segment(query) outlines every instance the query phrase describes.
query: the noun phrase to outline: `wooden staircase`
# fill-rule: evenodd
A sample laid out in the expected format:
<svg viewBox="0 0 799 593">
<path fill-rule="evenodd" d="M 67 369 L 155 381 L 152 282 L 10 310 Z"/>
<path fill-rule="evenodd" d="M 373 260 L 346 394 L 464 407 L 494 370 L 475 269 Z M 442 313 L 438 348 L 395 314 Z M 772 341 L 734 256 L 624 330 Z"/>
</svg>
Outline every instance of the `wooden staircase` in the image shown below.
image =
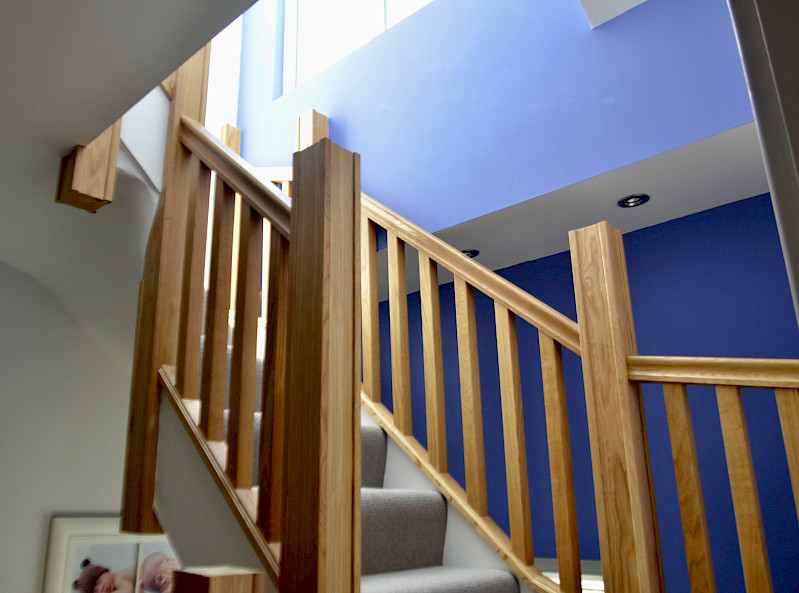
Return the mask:
<svg viewBox="0 0 799 593">
<path fill-rule="evenodd" d="M 360 404 L 367 407 L 384 429 L 503 558 L 521 581 L 537 592 L 581 591 L 580 558 L 562 356 L 563 346 L 581 357 L 589 429 L 603 575 L 608 592 L 665 591 L 640 383 L 663 384 L 692 591 L 715 591 L 715 581 L 687 391 L 688 384 L 715 385 L 747 591 L 772 591 L 771 575 L 740 388 L 774 389 L 793 486 L 794 503 L 799 502 L 799 361 L 638 356 L 620 233 L 604 222 L 570 233 L 578 318 L 577 324 L 360 192 L 358 157 L 324 138 L 294 156 L 291 199 L 198 124 L 201 108 L 189 98 L 203 59 L 196 57 L 175 74 L 166 186 L 148 247 L 142 286 L 132 396 L 123 528 L 147 533 L 160 529 L 153 508 L 160 396 L 173 404 L 274 586 L 280 591 L 358 591 L 361 584 Z M 521 322 L 535 327 L 540 355 L 540 372 L 545 406 L 559 577 L 557 584 L 537 568 L 533 545 L 517 327 Z M 506 534 L 488 514 L 475 291 L 489 298 L 494 306 L 510 527 Z M 443 267 L 454 275 L 460 393 L 466 477 L 464 486 L 448 473 L 438 272 Z M 411 399 L 405 251 L 408 246 L 419 253 L 427 446 L 414 437 Z M 386 237 L 389 292 L 391 363 L 391 401 L 381 397 L 377 257 L 383 231 Z M 262 290 L 266 292 L 263 417 L 257 476 L 253 476 L 253 417 L 255 410 L 255 353 Z M 230 410 L 226 442 L 222 437 L 233 238 L 236 193 L 241 196 L 234 330 L 230 368 Z M 209 291 L 203 306 L 207 216 L 213 199 Z M 261 280 L 263 244 L 268 245 L 268 279 Z M 206 347 L 201 361 L 200 340 L 204 333 Z M 211 171 L 217 179 L 211 199 Z M 192 419 L 193 401 L 201 411 Z"/>
</svg>

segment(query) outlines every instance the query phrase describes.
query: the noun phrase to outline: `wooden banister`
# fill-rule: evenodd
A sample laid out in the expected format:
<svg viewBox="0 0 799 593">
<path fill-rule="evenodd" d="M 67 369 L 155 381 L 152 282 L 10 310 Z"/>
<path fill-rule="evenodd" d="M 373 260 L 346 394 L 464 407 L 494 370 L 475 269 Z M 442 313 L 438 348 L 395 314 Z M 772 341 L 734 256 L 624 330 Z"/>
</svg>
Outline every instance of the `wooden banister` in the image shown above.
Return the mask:
<svg viewBox="0 0 799 593">
<path fill-rule="evenodd" d="M 482 292 L 490 295 L 520 318 L 541 329 L 575 353 L 580 354 L 580 342 L 577 324 L 573 321 L 477 262 L 464 257 L 458 250 L 395 213 L 366 194 L 362 194 L 361 202 L 363 211 L 366 217 L 386 229 L 391 229 L 401 240 L 429 257 Z"/>
<path fill-rule="evenodd" d="M 181 141 L 187 148 L 230 186 L 234 192 L 240 193 L 253 209 L 270 222 L 275 230 L 288 239 L 290 232 L 290 218 L 291 199 L 271 182 L 261 178 L 256 169 L 211 134 L 198 122 L 187 117 L 181 120 Z"/>
<path fill-rule="evenodd" d="M 627 372 L 630 381 L 742 386 L 742 387 L 787 388 L 799 388 L 799 360 L 781 359 L 753 359 L 643 356 L 627 356 Z"/>
</svg>

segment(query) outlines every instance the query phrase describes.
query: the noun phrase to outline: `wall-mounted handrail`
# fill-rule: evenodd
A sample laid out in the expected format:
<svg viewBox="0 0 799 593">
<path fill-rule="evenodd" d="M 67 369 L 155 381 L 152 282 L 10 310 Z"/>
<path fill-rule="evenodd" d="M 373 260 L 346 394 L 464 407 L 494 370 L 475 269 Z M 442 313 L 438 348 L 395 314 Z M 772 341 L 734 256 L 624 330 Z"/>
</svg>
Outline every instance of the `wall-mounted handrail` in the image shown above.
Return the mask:
<svg viewBox="0 0 799 593">
<path fill-rule="evenodd" d="M 291 198 L 269 181 L 262 178 L 256 169 L 210 133 L 199 122 L 184 116 L 181 120 L 181 142 L 196 156 L 219 176 L 236 192 L 240 193 L 255 211 L 268 220 L 278 232 L 286 238 L 290 237 L 290 222 Z"/>
<path fill-rule="evenodd" d="M 579 330 L 575 322 L 474 260 L 466 258 L 458 250 L 399 215 L 362 192 L 362 210 L 372 221 L 385 228 L 389 228 L 404 242 L 431 258 L 479 290 L 490 295 L 516 315 L 540 329 L 575 353 L 580 354 Z"/>
</svg>

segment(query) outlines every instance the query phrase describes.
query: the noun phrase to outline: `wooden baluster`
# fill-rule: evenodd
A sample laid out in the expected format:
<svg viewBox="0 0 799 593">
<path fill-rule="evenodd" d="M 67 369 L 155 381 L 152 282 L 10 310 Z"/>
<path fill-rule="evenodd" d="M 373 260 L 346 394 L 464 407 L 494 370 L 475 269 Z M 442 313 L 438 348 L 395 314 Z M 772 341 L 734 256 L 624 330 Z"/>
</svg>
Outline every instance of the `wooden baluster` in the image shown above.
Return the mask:
<svg viewBox="0 0 799 593">
<path fill-rule="evenodd" d="M 421 252 L 419 252 L 420 291 L 423 344 L 427 422 L 427 449 L 430 462 L 438 472 L 447 473 L 448 462 L 446 432 L 444 379 L 437 264 Z"/>
<path fill-rule="evenodd" d="M 518 346 L 515 317 L 505 306 L 495 302 L 496 329 L 501 395 L 506 468 L 507 491 L 511 537 L 514 553 L 524 562 L 530 566 L 534 563 L 530 502 L 520 373 L 518 355 Z"/>
<path fill-rule="evenodd" d="M 626 356 L 635 354 L 636 349 L 625 261 L 621 234 L 605 222 L 569 232 L 574 275 L 575 294 L 578 316 L 597 512 L 604 581 L 609 590 L 633 593 L 653 593 L 664 590 L 655 507 L 639 388 L 627 379 Z"/>
<path fill-rule="evenodd" d="M 360 184 L 359 157 L 325 139 L 294 156 L 295 176 L 291 223 L 291 346 L 288 448 L 285 521 L 283 529 L 279 591 L 284 592 L 350 591 L 358 593 L 360 584 L 360 496 L 358 443 L 360 374 L 360 305 L 359 258 Z"/>
<path fill-rule="evenodd" d="M 775 391 L 784 442 L 797 512 L 799 512 L 799 389 L 776 389 Z"/>
<path fill-rule="evenodd" d="M 206 306 L 205 339 L 200 390 L 201 404 L 201 418 L 200 427 L 209 441 L 223 441 L 223 417 L 227 377 L 227 355 L 230 283 L 231 279 L 234 202 L 234 191 L 217 178 L 214 203 L 210 261 L 209 286 Z"/>
<path fill-rule="evenodd" d="M 405 255 L 405 245 L 393 232 L 388 232 L 389 304 L 392 375 L 393 412 L 395 425 L 406 436 L 412 434 L 412 423 L 410 373 L 407 301 Z"/>
<path fill-rule="evenodd" d="M 241 195 L 237 193 L 235 197 L 233 232 L 233 246 L 231 272 L 231 284 L 230 305 L 231 317 L 235 312 L 236 308 L 238 283 L 237 281 L 240 235 L 243 213 L 242 199 Z M 241 148 L 241 130 L 230 124 L 224 124 L 221 131 L 220 140 L 237 154 L 240 154 Z"/>
<path fill-rule="evenodd" d="M 227 435 L 228 449 L 227 472 L 236 489 L 251 490 L 253 483 L 252 469 L 253 463 L 257 328 L 260 303 L 261 272 L 263 240 L 263 218 L 245 203 L 241 211 L 240 239 L 238 253 L 238 285 L 230 376 L 229 418 Z"/>
<path fill-rule="evenodd" d="M 716 589 L 708 531 L 693 429 L 686 385 L 677 383 L 668 383 L 663 385 L 670 439 L 684 535 L 689 577 L 692 591 L 714 593 Z"/>
<path fill-rule="evenodd" d="M 746 589 L 749 593 L 770 593 L 773 589 L 760 505 L 741 393 L 739 387 L 718 385 L 716 389 L 717 399 L 731 488 Z"/>
<path fill-rule="evenodd" d="M 264 360 L 263 414 L 260 458 L 259 463 L 259 503 L 258 524 L 268 541 L 280 541 L 283 507 L 283 486 L 285 474 L 286 452 L 285 444 L 286 434 L 289 345 L 290 341 L 289 310 L 289 242 L 272 228 L 270 234 L 268 294 L 265 355 Z"/>
<path fill-rule="evenodd" d="M 376 234 L 376 225 L 362 214 L 361 233 L 361 278 L 363 364 L 363 391 L 371 401 L 380 402 L 381 398 L 380 373 L 380 362 L 378 286 Z"/>
<path fill-rule="evenodd" d="M 183 398 L 194 400 L 198 398 L 199 390 L 203 302 L 204 298 L 204 279 L 211 173 L 207 167 L 194 159 L 187 162 L 188 169 L 187 174 L 199 178 L 189 195 L 181 303 L 177 354 L 176 387 Z M 199 164 L 199 173 L 196 172 Z"/>
<path fill-rule="evenodd" d="M 466 487 L 468 502 L 481 516 L 488 516 L 483 426 L 479 374 L 479 365 L 473 288 L 457 275 L 454 281 L 457 325 L 457 332 L 461 393 L 463 434 L 464 442 L 464 458 L 466 478 Z"/>
<path fill-rule="evenodd" d="M 582 590 L 580 556 L 571 452 L 561 346 L 549 336 L 539 330 L 539 340 L 548 442 L 558 565 L 559 570 L 560 586 L 564 593 L 578 593 Z"/>
</svg>

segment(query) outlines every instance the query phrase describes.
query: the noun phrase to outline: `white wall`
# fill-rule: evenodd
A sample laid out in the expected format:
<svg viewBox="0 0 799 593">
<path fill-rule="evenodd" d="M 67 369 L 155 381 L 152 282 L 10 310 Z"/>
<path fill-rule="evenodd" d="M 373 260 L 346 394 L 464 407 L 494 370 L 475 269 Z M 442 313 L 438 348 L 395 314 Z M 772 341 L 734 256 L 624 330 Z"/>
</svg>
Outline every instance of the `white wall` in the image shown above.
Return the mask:
<svg viewBox="0 0 799 593">
<path fill-rule="evenodd" d="M 41 591 L 50 514 L 119 514 L 126 433 L 130 370 L 119 366 L 98 348 L 48 292 L 29 276 L 4 263 L 0 263 L 0 535 L 0 591 L 35 592 Z"/>
</svg>

